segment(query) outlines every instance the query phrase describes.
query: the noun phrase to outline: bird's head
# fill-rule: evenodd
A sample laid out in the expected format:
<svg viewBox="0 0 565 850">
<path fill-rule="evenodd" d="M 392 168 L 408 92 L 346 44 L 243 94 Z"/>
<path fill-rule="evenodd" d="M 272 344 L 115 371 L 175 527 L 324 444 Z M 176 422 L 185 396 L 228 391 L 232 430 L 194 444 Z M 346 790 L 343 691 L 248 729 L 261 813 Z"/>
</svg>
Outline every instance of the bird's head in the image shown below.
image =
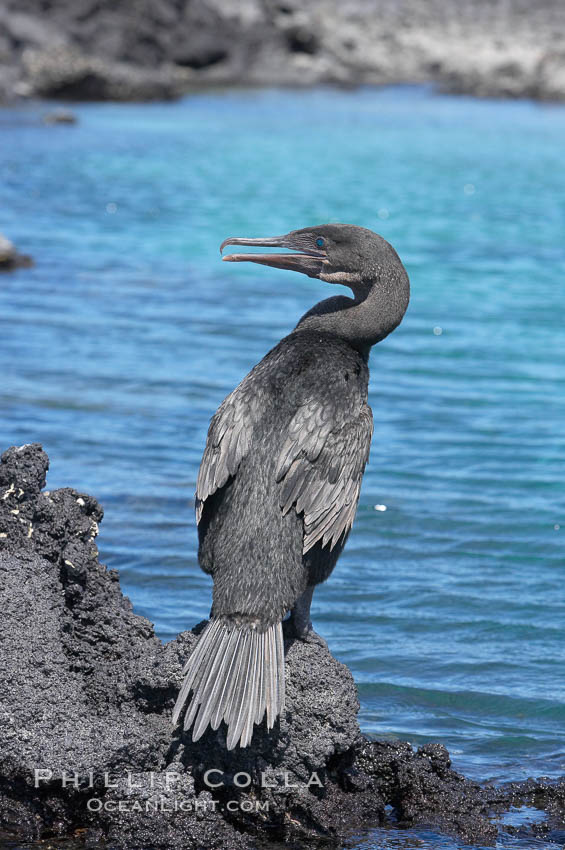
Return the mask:
<svg viewBox="0 0 565 850">
<path fill-rule="evenodd" d="M 227 245 L 285 249 L 289 253 L 237 253 L 225 255 L 222 260 L 230 262 L 253 262 L 277 268 L 293 270 L 330 283 L 345 285 L 351 289 L 357 299 L 363 300 L 371 288 L 380 282 L 389 284 L 396 280 L 407 280 L 407 275 L 399 258 L 392 246 L 379 235 L 365 228 L 348 224 L 334 223 L 295 230 L 283 236 L 264 238 L 228 238 L 221 244 L 220 253 Z"/>
</svg>

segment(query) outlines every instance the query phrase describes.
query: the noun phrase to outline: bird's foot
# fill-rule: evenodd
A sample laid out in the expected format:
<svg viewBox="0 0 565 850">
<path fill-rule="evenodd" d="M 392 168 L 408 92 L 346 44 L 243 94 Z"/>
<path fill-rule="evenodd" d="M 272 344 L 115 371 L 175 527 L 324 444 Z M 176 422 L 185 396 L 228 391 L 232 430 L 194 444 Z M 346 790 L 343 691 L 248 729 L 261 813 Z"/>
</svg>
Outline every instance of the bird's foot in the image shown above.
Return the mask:
<svg viewBox="0 0 565 850">
<path fill-rule="evenodd" d="M 297 639 L 307 643 L 317 644 L 327 649 L 327 642 L 318 634 L 314 630 L 311 622 L 303 623 L 299 623 L 291 617 L 283 623 L 283 630 L 285 638 L 290 640 Z"/>
</svg>

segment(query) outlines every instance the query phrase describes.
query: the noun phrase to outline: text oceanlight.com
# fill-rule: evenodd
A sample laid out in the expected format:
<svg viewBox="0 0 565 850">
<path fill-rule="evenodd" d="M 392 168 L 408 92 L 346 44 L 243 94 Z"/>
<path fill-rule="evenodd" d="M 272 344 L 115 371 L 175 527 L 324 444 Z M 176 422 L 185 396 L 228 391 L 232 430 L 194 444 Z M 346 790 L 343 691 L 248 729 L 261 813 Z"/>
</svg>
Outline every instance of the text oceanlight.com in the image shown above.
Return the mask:
<svg viewBox="0 0 565 850">
<path fill-rule="evenodd" d="M 126 799 L 105 799 L 96 797 L 90 798 L 87 802 L 87 809 L 92 812 L 100 812 L 100 811 L 125 813 L 156 812 L 191 812 L 214 811 L 226 809 L 230 811 L 240 810 L 246 812 L 269 811 L 269 801 L 251 800 L 241 800 L 232 799 L 222 802 L 215 799 L 201 799 L 187 798 L 171 799 L 161 796 L 155 799 L 146 800 Z"/>
</svg>

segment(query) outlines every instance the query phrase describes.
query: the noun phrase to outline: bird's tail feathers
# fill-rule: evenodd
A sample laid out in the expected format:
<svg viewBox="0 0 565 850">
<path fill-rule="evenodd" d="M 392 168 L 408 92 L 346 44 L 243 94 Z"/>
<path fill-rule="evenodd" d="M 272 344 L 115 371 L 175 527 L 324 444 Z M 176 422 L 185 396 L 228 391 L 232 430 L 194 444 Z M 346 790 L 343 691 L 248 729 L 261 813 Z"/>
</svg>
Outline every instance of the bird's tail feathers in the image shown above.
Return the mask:
<svg viewBox="0 0 565 850">
<path fill-rule="evenodd" d="M 238 743 L 245 748 L 251 741 L 254 723 L 259 724 L 267 712 L 267 728 L 272 728 L 276 718 L 284 709 L 285 674 L 282 623 L 276 623 L 261 632 L 255 624 L 238 625 L 224 617 L 212 618 L 203 631 L 183 670 L 185 678 L 173 711 L 173 723 L 176 724 L 191 690 L 192 696 L 184 718 L 184 730 L 193 725 L 192 738 L 195 742 L 203 735 L 208 725 L 215 731 L 224 719 L 228 727 L 227 748 L 232 750 Z"/>
</svg>

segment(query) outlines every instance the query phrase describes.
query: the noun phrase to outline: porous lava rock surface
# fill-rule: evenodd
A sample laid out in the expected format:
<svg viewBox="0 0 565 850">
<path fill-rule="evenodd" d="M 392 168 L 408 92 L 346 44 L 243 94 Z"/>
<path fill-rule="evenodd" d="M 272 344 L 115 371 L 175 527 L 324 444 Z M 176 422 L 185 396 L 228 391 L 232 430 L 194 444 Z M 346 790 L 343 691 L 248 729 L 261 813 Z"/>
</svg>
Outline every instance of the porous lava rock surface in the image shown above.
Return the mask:
<svg viewBox="0 0 565 850">
<path fill-rule="evenodd" d="M 136 614 L 120 588 L 118 574 L 99 562 L 95 539 L 104 513 L 95 499 L 72 488 L 45 491 L 48 458 L 38 443 L 8 449 L 0 459 L 0 835 L 22 840 L 75 838 L 88 847 L 163 849 L 222 848 L 238 850 L 284 843 L 293 846 L 337 845 L 356 831 L 381 825 L 430 828 L 454 834 L 472 843 L 493 844 L 498 833 L 501 814 L 512 806 L 531 805 L 546 811 L 546 822 L 529 827 L 531 837 L 559 835 L 565 825 L 565 782 L 538 780 L 498 787 L 478 785 L 453 771 L 446 748 L 435 742 L 415 750 L 405 741 L 369 741 L 359 732 L 357 692 L 349 670 L 335 659 L 322 641 L 286 641 L 287 696 L 284 714 L 272 730 L 257 726 L 250 748 L 225 750 L 225 729 L 209 730 L 195 745 L 187 732 L 171 728 L 171 712 L 182 678 L 182 667 L 203 624 L 163 646 L 148 620 Z"/>
</svg>

